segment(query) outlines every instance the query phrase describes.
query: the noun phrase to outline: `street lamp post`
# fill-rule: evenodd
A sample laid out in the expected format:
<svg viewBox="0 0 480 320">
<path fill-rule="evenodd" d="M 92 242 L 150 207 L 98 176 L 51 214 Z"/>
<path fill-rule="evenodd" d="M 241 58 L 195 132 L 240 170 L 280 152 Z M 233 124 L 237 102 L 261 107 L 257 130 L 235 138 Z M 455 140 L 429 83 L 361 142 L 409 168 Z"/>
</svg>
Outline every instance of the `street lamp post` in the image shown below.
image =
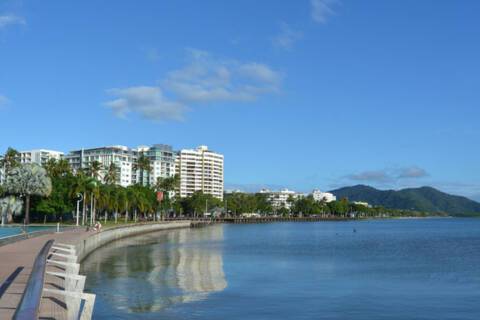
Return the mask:
<svg viewBox="0 0 480 320">
<path fill-rule="evenodd" d="M 78 198 L 77 202 L 76 219 L 76 225 L 78 228 L 79 224 L 79 209 L 80 203 L 83 199 L 83 195 L 81 193 L 77 193 L 77 198 Z"/>
</svg>

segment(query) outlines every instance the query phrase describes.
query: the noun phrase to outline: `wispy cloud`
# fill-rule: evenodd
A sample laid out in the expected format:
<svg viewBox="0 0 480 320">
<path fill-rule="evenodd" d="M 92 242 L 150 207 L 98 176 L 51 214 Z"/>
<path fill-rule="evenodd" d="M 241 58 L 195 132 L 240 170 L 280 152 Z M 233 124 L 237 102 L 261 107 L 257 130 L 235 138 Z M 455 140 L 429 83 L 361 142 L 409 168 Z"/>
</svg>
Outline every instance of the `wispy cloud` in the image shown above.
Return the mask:
<svg viewBox="0 0 480 320">
<path fill-rule="evenodd" d="M 313 20 L 318 23 L 326 23 L 330 17 L 336 12 L 331 8 L 339 3 L 339 1 L 337 0 L 311 0 L 311 15 Z"/>
<path fill-rule="evenodd" d="M 204 103 L 224 101 L 252 101 L 264 94 L 278 92 L 282 79 L 282 75 L 265 64 L 250 62 L 243 63 L 235 60 L 217 59 L 207 52 L 203 51 L 190 49 L 189 52 L 190 59 L 188 64 L 183 68 L 169 72 L 166 78 L 161 82 L 163 86 L 176 95 L 178 99 L 187 103 Z"/>
<path fill-rule="evenodd" d="M 209 53 L 204 51 L 189 49 L 188 62 L 184 67 L 168 72 L 164 78 L 160 80 L 158 86 L 141 86 L 122 89 L 111 89 L 106 92 L 119 98 L 115 100 L 109 101 L 105 104 L 112 109 L 117 116 L 123 117 L 132 112 L 140 113 L 143 117 L 155 120 L 179 120 L 183 118 L 183 114 L 191 105 L 221 102 L 246 102 L 253 101 L 263 95 L 279 92 L 283 75 L 265 64 L 254 62 L 242 62 L 234 60 L 216 58 Z"/>
<path fill-rule="evenodd" d="M 0 94 L 0 108 L 1 108 L 7 105 L 10 101 L 6 96 Z"/>
<path fill-rule="evenodd" d="M 26 20 L 22 17 L 12 14 L 2 14 L 4 15 L 0 15 L 0 29 L 6 28 L 6 27 L 14 25 L 24 25 L 26 24 Z"/>
<path fill-rule="evenodd" d="M 124 118 L 130 113 L 136 113 L 147 119 L 157 120 L 161 121 L 168 120 L 182 120 L 184 111 L 187 110 L 185 106 L 177 102 L 166 100 L 160 88 L 156 87 L 142 86 L 119 89 L 111 89 L 106 92 L 118 99 L 107 102 L 106 106 L 112 110 L 116 116 Z"/>
<path fill-rule="evenodd" d="M 272 44 L 276 47 L 284 49 L 291 49 L 295 43 L 303 37 L 303 33 L 295 30 L 288 24 L 284 22 L 282 22 L 280 26 L 281 29 L 279 34 L 273 38 L 272 39 Z"/>
<path fill-rule="evenodd" d="M 428 173 L 423 169 L 416 166 L 411 166 L 413 167 L 407 167 L 398 169 L 397 179 L 405 179 L 418 178 L 422 178 L 428 176 Z"/>
<path fill-rule="evenodd" d="M 348 180 L 357 182 L 379 184 L 393 184 L 399 182 L 400 180 L 413 179 L 418 179 L 423 178 L 428 176 L 427 171 L 417 166 L 410 166 L 408 167 L 390 168 L 378 170 L 366 171 L 350 174 L 343 177 Z"/>
</svg>

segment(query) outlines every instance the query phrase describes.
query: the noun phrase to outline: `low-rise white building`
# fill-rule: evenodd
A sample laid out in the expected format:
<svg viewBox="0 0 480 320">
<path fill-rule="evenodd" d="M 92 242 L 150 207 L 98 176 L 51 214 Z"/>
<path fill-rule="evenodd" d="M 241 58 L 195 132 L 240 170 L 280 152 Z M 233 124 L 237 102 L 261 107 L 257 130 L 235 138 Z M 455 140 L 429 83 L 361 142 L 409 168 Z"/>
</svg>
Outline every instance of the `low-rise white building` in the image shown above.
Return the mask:
<svg viewBox="0 0 480 320">
<path fill-rule="evenodd" d="M 71 151 L 66 157 L 74 171 L 89 168 L 92 162 L 97 161 L 103 166 L 99 173 L 101 181 L 103 180 L 108 169 L 111 163 L 115 164 L 117 168 L 117 184 L 126 187 L 136 182 L 136 176 L 133 170 L 134 163 L 136 160 L 136 151 L 124 146 L 119 145 L 115 146 L 111 146 L 94 148 Z"/>
<path fill-rule="evenodd" d="M 353 204 L 359 205 L 367 207 L 371 207 L 371 206 L 368 202 L 360 201 L 354 201 Z"/>
<path fill-rule="evenodd" d="M 323 201 L 327 203 L 334 201 L 336 201 L 336 196 L 331 193 L 327 192 L 321 192 L 320 190 L 316 189 L 311 193 L 315 201 Z"/>
<path fill-rule="evenodd" d="M 23 164 L 34 163 L 39 165 L 43 165 L 47 163 L 51 159 L 59 160 L 64 158 L 64 153 L 59 151 L 50 150 L 44 149 L 34 149 L 36 150 L 23 151 L 19 152 L 19 157 L 18 155 L 17 161 Z M 5 168 L 1 167 L 0 170 L 0 184 L 3 184 L 5 177 Z M 2 160 L 5 156 L 1 155 L 0 160 Z"/>
<path fill-rule="evenodd" d="M 290 209 L 292 204 L 289 200 L 290 198 L 294 200 L 305 196 L 304 194 L 293 191 L 286 188 L 278 191 L 272 191 L 268 189 L 263 189 L 258 192 L 267 195 L 267 199 L 275 210 L 283 207 L 289 209 Z"/>
<path fill-rule="evenodd" d="M 50 150 L 44 149 L 35 149 L 37 150 L 21 151 L 20 154 L 20 163 L 35 163 L 41 165 L 45 164 L 46 163 L 51 159 L 59 160 L 64 158 L 64 153 L 59 151 Z"/>
</svg>

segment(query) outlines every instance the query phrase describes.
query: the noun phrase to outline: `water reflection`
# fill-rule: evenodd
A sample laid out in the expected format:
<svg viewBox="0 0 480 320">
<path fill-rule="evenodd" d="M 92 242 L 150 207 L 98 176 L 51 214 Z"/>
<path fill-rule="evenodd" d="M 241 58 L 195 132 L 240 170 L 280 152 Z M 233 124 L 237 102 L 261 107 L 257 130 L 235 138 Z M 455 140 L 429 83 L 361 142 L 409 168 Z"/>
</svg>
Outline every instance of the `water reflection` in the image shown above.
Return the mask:
<svg viewBox="0 0 480 320">
<path fill-rule="evenodd" d="M 174 304 L 197 301 L 204 299 L 210 294 L 224 290 L 227 286 L 223 266 L 222 250 L 223 234 L 223 226 L 214 226 L 207 228 L 194 230 L 184 229 L 154 233 L 137 237 L 120 240 L 101 248 L 93 253 L 82 263 L 83 271 L 87 276 L 87 288 L 97 293 L 97 298 L 112 306 L 125 312 L 144 313 L 150 313 L 162 310 Z"/>
</svg>

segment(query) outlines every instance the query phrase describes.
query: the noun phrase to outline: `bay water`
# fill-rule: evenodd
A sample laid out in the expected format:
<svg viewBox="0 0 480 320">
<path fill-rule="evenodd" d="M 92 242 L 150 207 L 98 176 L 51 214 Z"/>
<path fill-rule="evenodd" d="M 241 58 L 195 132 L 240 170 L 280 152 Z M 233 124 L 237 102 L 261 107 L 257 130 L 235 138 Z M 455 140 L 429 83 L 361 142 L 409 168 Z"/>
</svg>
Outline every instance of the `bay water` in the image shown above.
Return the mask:
<svg viewBox="0 0 480 320">
<path fill-rule="evenodd" d="M 363 319 L 480 319 L 480 219 L 402 219 L 335 222 L 250 224 L 246 225 L 216 225 L 199 229 L 183 229 L 157 232 L 116 241 L 93 252 L 82 264 L 82 272 L 87 275 L 86 291 L 97 293 L 94 315 L 95 319 Z"/>
</svg>

